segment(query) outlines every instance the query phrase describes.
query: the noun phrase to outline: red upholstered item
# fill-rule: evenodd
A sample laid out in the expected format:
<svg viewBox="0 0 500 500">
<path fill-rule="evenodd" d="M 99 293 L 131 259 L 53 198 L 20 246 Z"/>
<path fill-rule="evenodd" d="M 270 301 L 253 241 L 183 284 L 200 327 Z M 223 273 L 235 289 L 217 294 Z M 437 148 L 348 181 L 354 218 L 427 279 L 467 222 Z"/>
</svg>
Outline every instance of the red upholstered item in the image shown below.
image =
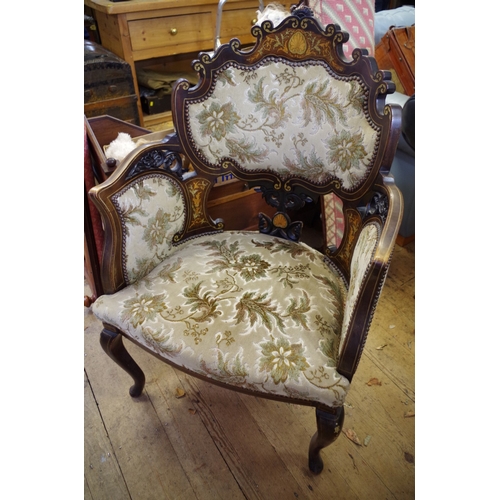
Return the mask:
<svg viewBox="0 0 500 500">
<path fill-rule="evenodd" d="M 103 231 L 101 218 L 97 209 L 92 201 L 88 198 L 95 244 L 98 257 L 100 263 L 102 260 L 102 254 L 104 243 L 104 231 Z M 87 193 L 96 184 L 95 182 L 87 136 L 86 129 L 84 125 L 84 178 L 85 192 Z"/>
</svg>

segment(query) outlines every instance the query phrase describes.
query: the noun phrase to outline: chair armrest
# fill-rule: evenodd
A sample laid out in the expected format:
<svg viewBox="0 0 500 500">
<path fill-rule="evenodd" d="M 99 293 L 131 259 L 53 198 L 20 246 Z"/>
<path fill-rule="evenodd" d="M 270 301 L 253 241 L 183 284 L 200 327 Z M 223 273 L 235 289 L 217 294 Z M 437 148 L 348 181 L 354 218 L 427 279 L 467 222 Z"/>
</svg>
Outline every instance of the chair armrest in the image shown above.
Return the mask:
<svg viewBox="0 0 500 500">
<path fill-rule="evenodd" d="M 178 146 L 173 133 L 161 140 L 140 146 L 127 155 L 116 170 L 106 181 L 90 190 L 91 199 L 100 211 L 104 226 L 105 238 L 102 267 L 102 277 L 104 293 L 113 293 L 123 287 L 131 284 L 147 274 L 173 251 L 173 246 L 185 228 L 189 195 L 183 182 L 190 176 L 184 172 Z"/>
<path fill-rule="evenodd" d="M 387 194 L 388 204 L 388 213 L 383 227 L 369 219 L 363 226 L 353 252 L 351 263 L 351 278 L 347 295 L 339 351 L 338 371 L 350 380 L 354 374 L 358 365 L 381 290 L 384 284 L 403 213 L 403 200 L 400 190 L 395 186 L 393 177 L 385 177 L 383 181 L 383 188 Z M 365 313 L 369 309 L 369 314 Z"/>
</svg>

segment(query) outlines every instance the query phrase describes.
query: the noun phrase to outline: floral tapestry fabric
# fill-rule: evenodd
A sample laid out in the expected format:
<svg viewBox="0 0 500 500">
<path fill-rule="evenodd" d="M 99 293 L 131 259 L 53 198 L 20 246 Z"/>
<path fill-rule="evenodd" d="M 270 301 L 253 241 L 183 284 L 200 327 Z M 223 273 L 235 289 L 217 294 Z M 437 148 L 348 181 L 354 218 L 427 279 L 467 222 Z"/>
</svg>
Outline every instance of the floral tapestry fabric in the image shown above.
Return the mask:
<svg viewBox="0 0 500 500">
<path fill-rule="evenodd" d="M 172 237 L 181 230 L 185 222 L 185 212 L 184 199 L 181 188 L 173 181 L 165 177 L 157 175 L 151 175 L 133 183 L 113 197 L 113 202 L 118 210 L 121 219 L 124 239 L 123 244 L 126 283 L 131 284 L 148 273 L 168 256 L 172 250 Z"/>
<path fill-rule="evenodd" d="M 187 125 L 195 147 L 203 156 L 205 161 L 215 167 L 228 157 L 234 159 L 244 171 L 271 170 L 284 177 L 295 174 L 317 184 L 337 178 L 344 189 L 355 189 L 369 172 L 380 131 L 368 120 L 364 110 L 365 88 L 356 77 L 340 78 L 322 63 L 293 63 L 268 61 L 255 68 L 237 67 L 230 62 L 223 66 L 214 77 L 215 84 L 205 98 L 189 103 Z"/>
<path fill-rule="evenodd" d="M 351 261 L 351 277 L 344 314 L 340 346 L 340 350 L 343 346 L 347 331 L 354 307 L 356 303 L 356 299 L 360 290 L 366 272 L 373 259 L 373 255 L 377 244 L 379 240 L 379 229 L 376 224 L 370 223 L 363 228 L 354 249 Z"/>
<path fill-rule="evenodd" d="M 97 318 L 120 329 L 152 351 L 191 371 L 229 385 L 267 394 L 289 396 L 335 407 L 342 405 L 349 386 L 348 380 L 336 371 L 345 302 L 348 291 L 342 276 L 321 253 L 305 245 L 254 232 L 228 232 L 199 237 L 176 247 L 172 253 L 147 274 L 133 284 L 115 294 L 100 296 L 92 307 Z M 147 241 L 157 241 L 152 235 Z"/>
</svg>

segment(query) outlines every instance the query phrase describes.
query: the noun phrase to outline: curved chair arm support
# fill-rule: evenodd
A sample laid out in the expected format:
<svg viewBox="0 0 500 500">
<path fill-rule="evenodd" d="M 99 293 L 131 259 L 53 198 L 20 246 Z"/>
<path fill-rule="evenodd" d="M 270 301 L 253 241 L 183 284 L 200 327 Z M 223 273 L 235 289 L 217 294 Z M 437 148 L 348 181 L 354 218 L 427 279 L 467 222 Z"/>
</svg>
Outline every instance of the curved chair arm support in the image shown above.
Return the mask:
<svg viewBox="0 0 500 500">
<path fill-rule="evenodd" d="M 400 190 L 395 186 L 393 177 L 384 177 L 381 187 L 387 194 L 388 202 L 388 210 L 387 217 L 371 259 L 365 267 L 365 271 L 358 278 L 361 282 L 356 294 L 348 299 L 353 303 L 349 322 L 346 326 L 346 330 L 340 350 L 337 371 L 351 380 L 357 368 L 380 294 L 385 281 L 400 224 L 402 219 L 403 207 L 403 200 Z M 350 288 L 355 284 L 351 283 Z"/>
</svg>

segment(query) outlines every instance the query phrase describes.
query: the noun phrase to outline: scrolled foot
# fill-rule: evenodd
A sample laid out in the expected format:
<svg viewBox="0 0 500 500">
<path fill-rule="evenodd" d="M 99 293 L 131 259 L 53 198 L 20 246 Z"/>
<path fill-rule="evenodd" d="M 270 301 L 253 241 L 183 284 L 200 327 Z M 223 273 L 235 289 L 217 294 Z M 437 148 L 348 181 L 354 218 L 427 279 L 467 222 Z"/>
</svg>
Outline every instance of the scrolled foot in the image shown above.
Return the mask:
<svg viewBox="0 0 500 500">
<path fill-rule="evenodd" d="M 322 472 L 324 466 L 323 461 L 320 455 L 320 450 L 334 442 L 338 437 L 342 429 L 344 417 L 344 407 L 339 407 L 328 411 L 324 410 L 316 409 L 316 413 L 317 431 L 312 438 L 309 447 L 309 468 L 314 474 L 318 474 Z"/>
<path fill-rule="evenodd" d="M 130 387 L 129 392 L 130 396 L 135 398 L 139 397 L 142 393 L 145 383 L 145 379 L 137 383 L 136 383 Z"/>
<path fill-rule="evenodd" d="M 145 383 L 145 376 L 143 372 L 125 348 L 123 344 L 122 335 L 108 328 L 104 328 L 101 333 L 100 339 L 100 343 L 104 351 L 122 368 L 133 378 L 134 383 L 129 390 L 129 394 L 133 397 L 139 397 L 142 393 Z"/>
<path fill-rule="evenodd" d="M 313 449 L 312 450 L 310 446 L 309 457 L 309 468 L 314 474 L 318 474 L 322 472 L 324 465 L 323 461 L 320 455 L 319 449 Z M 312 439 L 313 441 L 318 436 L 315 434 Z"/>
</svg>

